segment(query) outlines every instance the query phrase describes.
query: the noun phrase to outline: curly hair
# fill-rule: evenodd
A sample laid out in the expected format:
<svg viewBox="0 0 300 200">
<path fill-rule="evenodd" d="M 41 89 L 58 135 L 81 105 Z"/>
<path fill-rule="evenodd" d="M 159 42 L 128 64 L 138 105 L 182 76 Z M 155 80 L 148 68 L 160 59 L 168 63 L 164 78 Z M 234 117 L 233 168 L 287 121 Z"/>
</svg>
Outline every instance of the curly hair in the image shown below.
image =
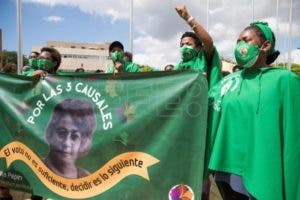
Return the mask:
<svg viewBox="0 0 300 200">
<path fill-rule="evenodd" d="M 198 36 L 193 32 L 186 32 L 181 36 L 181 40 L 186 37 L 190 37 L 194 39 L 196 47 L 201 47 L 202 46 L 202 42 Z"/>
</svg>

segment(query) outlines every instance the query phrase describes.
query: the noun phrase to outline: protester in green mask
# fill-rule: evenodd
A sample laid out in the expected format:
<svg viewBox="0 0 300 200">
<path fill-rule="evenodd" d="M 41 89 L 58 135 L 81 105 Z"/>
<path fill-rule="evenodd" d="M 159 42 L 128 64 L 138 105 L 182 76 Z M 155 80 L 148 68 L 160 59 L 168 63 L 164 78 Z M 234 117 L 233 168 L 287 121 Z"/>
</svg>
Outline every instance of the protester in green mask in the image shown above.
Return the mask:
<svg viewBox="0 0 300 200">
<path fill-rule="evenodd" d="M 124 47 L 122 43 L 118 41 L 114 41 L 114 42 L 110 44 L 109 49 L 109 54 L 111 59 L 113 63 L 113 65 L 109 67 L 107 73 L 112 73 L 131 72 L 139 72 L 139 66 L 131 62 L 124 59 Z"/>
<path fill-rule="evenodd" d="M 179 16 L 184 19 L 193 30 L 195 32 L 185 32 L 182 36 L 180 42 L 181 62 L 173 68 L 176 70 L 190 69 L 194 69 L 201 70 L 207 77 L 208 82 L 210 87 L 217 83 L 222 78 L 221 69 L 221 64 L 218 53 L 216 49 L 213 44 L 213 40 L 209 34 L 188 12 L 185 6 L 179 6 L 175 8 Z"/>
<path fill-rule="evenodd" d="M 275 61 L 279 54 L 275 49 L 275 36 L 266 22 L 254 22 L 240 33 L 234 53 L 237 63 L 243 69 L 225 77 L 222 81 L 210 90 L 209 95 L 208 141 L 207 152 L 207 158 L 210 158 L 208 168 L 214 172 L 216 181 L 224 200 L 231 199 L 256 199 L 289 200 L 300 199 L 299 186 L 300 178 L 300 163 L 296 160 L 300 158 L 300 80 L 298 76 L 289 70 L 268 66 Z"/>
<path fill-rule="evenodd" d="M 48 73 L 49 74 L 55 74 L 61 62 L 61 56 L 59 52 L 55 49 L 51 47 L 43 47 L 40 54 L 36 60 L 35 62 L 31 62 L 32 64 L 32 66 L 30 66 L 30 70 L 26 70 L 23 74 L 29 76 L 44 76 Z"/>
<path fill-rule="evenodd" d="M 40 54 L 39 52 L 33 51 L 32 51 L 29 56 L 28 59 L 28 64 L 25 66 L 23 66 L 22 71 L 22 75 L 31 76 L 29 75 L 33 73 L 33 71 L 37 69 L 37 63 L 38 57 Z"/>
<path fill-rule="evenodd" d="M 38 52 L 34 51 L 32 52 L 30 53 L 32 54 L 30 54 L 28 62 L 29 62 L 29 66 L 34 69 L 37 69 L 37 60 L 40 54 Z"/>
</svg>

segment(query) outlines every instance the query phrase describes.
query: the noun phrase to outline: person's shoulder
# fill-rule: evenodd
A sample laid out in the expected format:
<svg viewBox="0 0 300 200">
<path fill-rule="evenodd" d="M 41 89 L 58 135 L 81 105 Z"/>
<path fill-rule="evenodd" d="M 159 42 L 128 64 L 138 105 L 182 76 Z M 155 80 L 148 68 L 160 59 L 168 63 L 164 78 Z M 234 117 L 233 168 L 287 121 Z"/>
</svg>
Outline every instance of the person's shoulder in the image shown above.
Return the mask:
<svg viewBox="0 0 300 200">
<path fill-rule="evenodd" d="M 173 70 L 182 70 L 183 68 L 183 63 L 181 60 L 179 63 L 175 65 Z"/>
<path fill-rule="evenodd" d="M 126 62 L 124 63 L 125 67 L 125 71 L 128 72 L 139 72 L 140 70 L 138 69 L 140 69 L 139 65 L 132 62 Z"/>
<path fill-rule="evenodd" d="M 131 62 L 128 62 L 129 66 L 139 67 L 139 65 L 135 63 Z"/>
<path fill-rule="evenodd" d="M 274 67 L 270 67 L 267 72 L 266 75 L 266 79 L 270 81 L 272 82 L 270 83 L 277 85 L 278 90 L 282 91 L 283 93 L 288 92 L 289 88 L 298 88 L 295 90 L 300 91 L 300 76 L 295 73 L 287 69 L 283 68 Z"/>
<path fill-rule="evenodd" d="M 267 68 L 264 68 L 265 72 L 268 72 L 266 73 L 270 75 L 269 76 L 280 79 L 285 79 L 285 78 L 289 79 L 291 78 L 296 79 L 300 79 L 300 77 L 295 73 L 285 68 L 275 67 L 271 67 Z"/>
</svg>

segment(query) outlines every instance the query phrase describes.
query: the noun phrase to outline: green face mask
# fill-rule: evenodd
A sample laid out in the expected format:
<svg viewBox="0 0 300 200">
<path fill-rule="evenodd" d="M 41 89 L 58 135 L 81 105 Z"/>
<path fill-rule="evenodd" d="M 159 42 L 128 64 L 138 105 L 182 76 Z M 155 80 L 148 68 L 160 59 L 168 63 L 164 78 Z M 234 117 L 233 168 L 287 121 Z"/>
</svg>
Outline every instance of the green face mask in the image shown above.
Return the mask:
<svg viewBox="0 0 300 200">
<path fill-rule="evenodd" d="M 37 63 L 38 69 L 48 71 L 48 72 L 52 70 L 53 68 L 53 63 L 50 61 L 46 59 L 45 59 L 41 58 L 43 59 L 38 59 Z"/>
<path fill-rule="evenodd" d="M 259 49 L 258 45 L 249 44 L 243 41 L 241 41 L 237 43 L 237 44 L 234 51 L 235 57 L 238 65 L 245 68 L 248 68 L 253 66 L 257 60 L 259 55 Z"/>
<path fill-rule="evenodd" d="M 37 63 L 38 59 L 34 58 L 32 58 L 28 60 L 29 64 L 30 67 L 34 69 L 37 69 Z"/>
<path fill-rule="evenodd" d="M 110 56 L 113 62 L 123 62 L 124 57 L 124 53 L 120 51 L 113 51 L 115 52 L 111 53 L 111 56 Z"/>
<path fill-rule="evenodd" d="M 194 48 L 191 47 L 187 45 L 183 45 L 185 46 L 182 46 L 180 50 L 181 52 L 181 57 L 183 62 L 186 62 L 192 59 L 197 56 L 197 54 Z"/>
</svg>

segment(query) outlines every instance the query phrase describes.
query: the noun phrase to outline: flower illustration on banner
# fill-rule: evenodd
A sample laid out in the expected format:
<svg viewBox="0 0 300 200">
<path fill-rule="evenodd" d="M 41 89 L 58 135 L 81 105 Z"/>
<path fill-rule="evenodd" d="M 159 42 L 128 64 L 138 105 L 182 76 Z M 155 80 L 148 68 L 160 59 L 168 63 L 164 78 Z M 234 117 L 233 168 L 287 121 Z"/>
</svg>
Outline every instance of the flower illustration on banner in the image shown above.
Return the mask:
<svg viewBox="0 0 300 200">
<path fill-rule="evenodd" d="M 120 122 L 123 123 L 125 123 L 133 120 L 135 115 L 135 107 L 133 105 L 129 105 L 131 104 L 127 102 L 122 105 L 122 106 L 117 109 Z"/>
<path fill-rule="evenodd" d="M 171 190 L 169 192 L 169 200 L 194 200 L 194 194 L 192 190 L 189 186 L 183 184 L 179 184 L 171 188 Z"/>
<path fill-rule="evenodd" d="M 120 142 L 121 143 L 125 146 L 129 145 L 128 144 L 128 137 L 129 137 L 128 133 L 124 132 L 122 134 L 118 135 L 115 139 L 116 142 Z"/>
<path fill-rule="evenodd" d="M 5 123 L 8 128 L 9 126 L 9 129 L 13 131 L 17 138 L 21 139 L 26 137 L 25 132 L 24 134 L 24 129 L 22 125 L 8 114 L 6 113 L 4 113 L 3 120 Z"/>
<path fill-rule="evenodd" d="M 107 85 L 106 83 L 105 88 L 106 94 L 107 92 L 109 96 L 113 98 L 118 96 L 117 91 L 116 93 L 116 89 L 117 81 L 107 81 Z"/>
</svg>

